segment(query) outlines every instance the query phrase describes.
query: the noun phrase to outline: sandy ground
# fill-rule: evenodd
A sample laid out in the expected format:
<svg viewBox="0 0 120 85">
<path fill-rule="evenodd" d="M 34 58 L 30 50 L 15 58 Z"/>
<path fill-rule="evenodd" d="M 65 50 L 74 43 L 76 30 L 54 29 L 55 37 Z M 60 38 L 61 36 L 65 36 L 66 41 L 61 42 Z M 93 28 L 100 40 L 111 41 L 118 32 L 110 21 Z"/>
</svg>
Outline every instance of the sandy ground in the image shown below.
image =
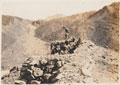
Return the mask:
<svg viewBox="0 0 120 85">
<path fill-rule="evenodd" d="M 26 52 L 25 53 L 30 56 L 33 56 L 42 55 L 40 56 L 44 55 L 48 54 L 48 53 L 50 49 L 47 45 L 49 45 L 47 43 L 35 37 L 35 31 L 36 27 L 32 26 L 31 25 L 30 31 L 27 37 L 27 43 L 26 41 L 25 46 Z"/>
<path fill-rule="evenodd" d="M 51 57 L 54 58 L 58 58 L 62 59 L 65 63 L 61 69 L 60 67 L 60 74 L 56 77 L 59 79 L 56 83 L 88 83 L 109 83 L 117 83 L 118 81 L 118 52 L 102 47 L 95 45 L 92 41 L 88 40 L 84 40 L 82 44 L 76 49 L 74 54 L 69 54 L 61 55 L 55 54 L 57 55 L 52 55 L 34 56 L 34 53 L 33 55 L 35 60 L 47 58 L 50 59 Z"/>
</svg>

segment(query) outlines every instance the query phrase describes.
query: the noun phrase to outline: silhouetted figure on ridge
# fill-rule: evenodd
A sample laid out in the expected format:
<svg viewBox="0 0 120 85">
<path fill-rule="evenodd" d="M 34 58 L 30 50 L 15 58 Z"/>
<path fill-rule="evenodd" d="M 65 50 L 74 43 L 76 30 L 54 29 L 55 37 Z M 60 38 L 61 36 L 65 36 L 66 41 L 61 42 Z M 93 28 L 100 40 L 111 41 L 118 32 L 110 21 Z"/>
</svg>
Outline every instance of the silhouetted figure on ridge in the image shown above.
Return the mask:
<svg viewBox="0 0 120 85">
<path fill-rule="evenodd" d="M 65 31 L 65 40 L 67 40 L 69 35 L 69 29 L 67 27 L 63 26 L 63 28 Z"/>
</svg>

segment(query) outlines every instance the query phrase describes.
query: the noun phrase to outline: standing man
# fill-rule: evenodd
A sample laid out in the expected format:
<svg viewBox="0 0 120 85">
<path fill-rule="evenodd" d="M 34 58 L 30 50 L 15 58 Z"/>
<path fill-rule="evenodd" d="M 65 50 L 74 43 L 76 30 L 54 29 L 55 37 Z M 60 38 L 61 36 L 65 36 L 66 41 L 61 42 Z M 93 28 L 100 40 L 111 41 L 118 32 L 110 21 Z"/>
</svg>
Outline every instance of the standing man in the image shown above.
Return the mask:
<svg viewBox="0 0 120 85">
<path fill-rule="evenodd" d="M 67 27 L 63 26 L 63 28 L 65 31 L 65 40 L 67 40 L 69 35 L 69 31 Z"/>
</svg>

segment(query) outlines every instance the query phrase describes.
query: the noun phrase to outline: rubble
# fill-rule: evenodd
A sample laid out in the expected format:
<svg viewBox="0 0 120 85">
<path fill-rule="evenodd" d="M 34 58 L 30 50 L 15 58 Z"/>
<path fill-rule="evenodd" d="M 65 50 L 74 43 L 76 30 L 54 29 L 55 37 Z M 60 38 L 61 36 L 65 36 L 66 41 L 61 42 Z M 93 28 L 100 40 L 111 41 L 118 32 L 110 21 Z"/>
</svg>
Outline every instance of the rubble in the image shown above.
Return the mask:
<svg viewBox="0 0 120 85">
<path fill-rule="evenodd" d="M 41 81 L 33 80 L 29 83 L 34 84 L 41 84 Z"/>
</svg>

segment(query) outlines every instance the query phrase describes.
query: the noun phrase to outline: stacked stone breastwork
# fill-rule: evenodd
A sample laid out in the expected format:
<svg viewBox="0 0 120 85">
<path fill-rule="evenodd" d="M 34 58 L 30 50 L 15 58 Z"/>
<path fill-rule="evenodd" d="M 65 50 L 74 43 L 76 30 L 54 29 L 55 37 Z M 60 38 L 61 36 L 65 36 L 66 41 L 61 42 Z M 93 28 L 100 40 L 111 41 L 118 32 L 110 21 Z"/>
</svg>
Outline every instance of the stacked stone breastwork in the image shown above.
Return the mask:
<svg viewBox="0 0 120 85">
<path fill-rule="evenodd" d="M 60 41 L 52 42 L 51 45 L 51 54 L 57 54 L 55 53 L 62 54 L 66 54 L 70 53 L 70 54 L 74 53 L 74 51 L 79 45 L 81 41 L 80 38 L 72 38 L 64 41 Z"/>
</svg>

